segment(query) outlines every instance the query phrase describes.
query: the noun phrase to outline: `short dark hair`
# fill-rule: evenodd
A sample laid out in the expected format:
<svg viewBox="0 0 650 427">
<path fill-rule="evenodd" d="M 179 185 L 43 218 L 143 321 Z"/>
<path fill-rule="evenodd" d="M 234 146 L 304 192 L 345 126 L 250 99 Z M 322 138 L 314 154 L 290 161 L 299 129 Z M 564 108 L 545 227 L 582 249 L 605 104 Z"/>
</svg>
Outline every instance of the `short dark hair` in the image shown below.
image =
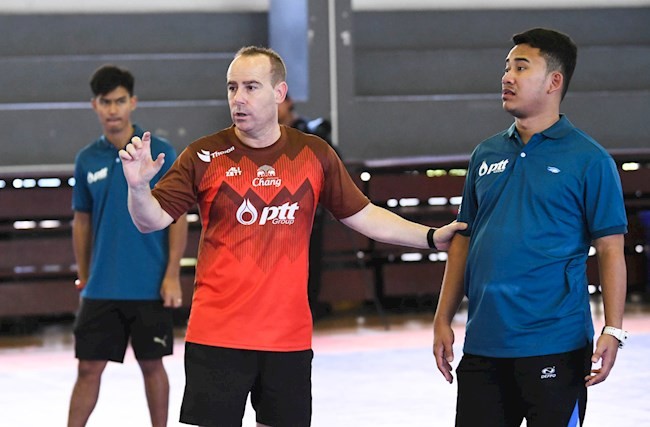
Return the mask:
<svg viewBox="0 0 650 427">
<path fill-rule="evenodd" d="M 285 64 L 280 55 L 271 48 L 255 46 L 247 46 L 242 48 L 235 54 L 235 58 L 242 56 L 251 56 L 260 55 L 267 56 L 271 63 L 271 82 L 274 86 L 283 81 L 286 81 L 286 75 L 287 73 Z"/>
<path fill-rule="evenodd" d="M 95 97 L 107 94 L 119 87 L 124 87 L 132 97 L 134 93 L 134 77 L 128 70 L 117 66 L 108 64 L 109 65 L 103 65 L 94 72 L 90 80 L 90 87 Z"/>
<path fill-rule="evenodd" d="M 548 71 L 560 71 L 564 77 L 564 83 L 562 93 L 562 99 L 564 98 L 576 66 L 577 58 L 577 46 L 569 36 L 558 31 L 544 28 L 534 28 L 515 35 L 511 38 L 515 45 L 523 44 L 527 44 L 534 48 L 538 48 L 546 61 Z"/>
</svg>

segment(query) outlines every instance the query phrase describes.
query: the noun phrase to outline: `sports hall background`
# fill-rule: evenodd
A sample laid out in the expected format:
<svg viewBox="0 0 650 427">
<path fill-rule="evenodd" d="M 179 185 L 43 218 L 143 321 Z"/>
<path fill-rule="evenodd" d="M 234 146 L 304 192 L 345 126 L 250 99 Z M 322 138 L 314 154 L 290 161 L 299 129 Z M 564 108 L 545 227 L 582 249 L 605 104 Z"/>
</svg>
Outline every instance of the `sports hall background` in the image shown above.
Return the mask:
<svg viewBox="0 0 650 427">
<path fill-rule="evenodd" d="M 621 355 L 621 373 L 595 393 L 595 406 L 616 394 L 618 408 L 631 408 L 620 425 L 650 425 L 642 398 L 648 390 L 638 373 L 644 370 L 641 355 L 650 348 L 647 304 L 650 288 L 648 267 L 650 184 L 650 0 L 532 0 L 527 2 L 459 0 L 452 1 L 324 0 L 228 0 L 69 2 L 3 0 L 0 6 L 0 308 L 0 415 L 1 425 L 36 425 L 47 419 L 22 408 L 20 402 L 37 396 L 61 426 L 75 373 L 69 325 L 79 299 L 72 285 L 75 273 L 70 237 L 72 165 L 76 152 L 98 136 L 101 131 L 90 105 L 89 75 L 100 65 L 111 62 L 129 68 L 135 75 L 139 104 L 134 121 L 170 140 L 179 152 L 194 139 L 230 125 L 225 87 L 225 72 L 235 50 L 247 44 L 268 45 L 279 51 L 288 63 L 290 90 L 300 112 L 309 117 L 327 117 L 333 122 L 335 143 L 358 184 L 373 201 L 410 218 L 432 225 L 447 223 L 455 214 L 470 151 L 483 139 L 510 125 L 512 118 L 502 111 L 499 95 L 501 74 L 511 35 L 534 26 L 547 26 L 569 33 L 579 46 L 578 65 L 562 110 L 615 156 L 622 178 L 630 228 L 626 241 L 630 326 L 638 336 Z M 375 244 L 329 220 L 325 225 L 323 287 L 320 298 L 342 314 L 316 324 L 315 405 L 314 425 L 443 425 L 453 411 L 453 389 L 439 387 L 432 356 L 428 358 L 429 325 L 444 266 L 445 255 Z M 132 387 L 136 395 L 118 403 L 134 418 L 122 425 L 137 425 L 145 404 L 137 402 L 141 379 L 128 362 L 104 382 L 122 391 Z M 191 292 L 194 259 L 200 224 L 192 224 L 183 271 L 184 290 Z M 181 359 L 170 362 L 173 392 L 183 388 Z M 405 377 L 411 382 L 403 401 L 385 393 Z M 112 398 L 102 397 L 108 419 L 98 416 L 95 425 L 109 425 Z M 604 425 L 612 406 L 594 414 L 590 425 Z M 596 262 L 590 258 L 590 280 L 598 302 Z M 338 396 L 353 393 L 344 405 Z M 433 398 L 446 404 L 428 406 Z M 462 312 L 457 334 L 462 337 Z M 179 309 L 180 323 L 187 312 Z"/>
</svg>

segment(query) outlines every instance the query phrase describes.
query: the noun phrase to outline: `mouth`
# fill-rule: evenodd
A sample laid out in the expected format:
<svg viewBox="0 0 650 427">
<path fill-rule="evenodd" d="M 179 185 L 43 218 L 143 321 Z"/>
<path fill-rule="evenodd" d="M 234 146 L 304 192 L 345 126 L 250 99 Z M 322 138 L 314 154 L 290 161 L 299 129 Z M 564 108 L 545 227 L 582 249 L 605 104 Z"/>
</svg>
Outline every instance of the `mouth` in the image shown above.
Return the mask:
<svg viewBox="0 0 650 427">
<path fill-rule="evenodd" d="M 507 97 L 508 98 L 515 96 L 515 92 L 511 89 L 507 88 L 503 88 L 502 91 L 502 98 L 504 101 Z"/>
</svg>

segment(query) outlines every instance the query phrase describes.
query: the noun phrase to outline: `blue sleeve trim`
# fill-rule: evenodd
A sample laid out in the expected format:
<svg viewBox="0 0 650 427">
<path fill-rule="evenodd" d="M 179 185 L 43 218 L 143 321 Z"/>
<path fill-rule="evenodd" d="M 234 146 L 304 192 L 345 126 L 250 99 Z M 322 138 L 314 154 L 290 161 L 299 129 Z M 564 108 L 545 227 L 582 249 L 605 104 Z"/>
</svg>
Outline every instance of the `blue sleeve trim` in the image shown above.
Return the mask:
<svg viewBox="0 0 650 427">
<path fill-rule="evenodd" d="M 597 230 L 591 234 L 592 239 L 596 239 L 607 236 L 611 235 L 622 234 L 627 234 L 628 230 L 626 225 L 619 225 L 617 226 L 611 227 L 601 230 Z"/>
</svg>

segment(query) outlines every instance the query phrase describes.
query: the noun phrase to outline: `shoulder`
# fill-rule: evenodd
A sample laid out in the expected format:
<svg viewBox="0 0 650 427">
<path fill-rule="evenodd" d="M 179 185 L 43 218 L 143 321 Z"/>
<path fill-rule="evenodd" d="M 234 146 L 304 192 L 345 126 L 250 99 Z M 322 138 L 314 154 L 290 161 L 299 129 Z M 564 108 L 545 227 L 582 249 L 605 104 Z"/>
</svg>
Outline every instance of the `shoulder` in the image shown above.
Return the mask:
<svg viewBox="0 0 650 427">
<path fill-rule="evenodd" d="M 97 154 L 101 152 L 100 139 L 98 139 L 88 144 L 78 151 L 75 157 L 75 163 L 85 162 L 92 161 Z"/>
</svg>

